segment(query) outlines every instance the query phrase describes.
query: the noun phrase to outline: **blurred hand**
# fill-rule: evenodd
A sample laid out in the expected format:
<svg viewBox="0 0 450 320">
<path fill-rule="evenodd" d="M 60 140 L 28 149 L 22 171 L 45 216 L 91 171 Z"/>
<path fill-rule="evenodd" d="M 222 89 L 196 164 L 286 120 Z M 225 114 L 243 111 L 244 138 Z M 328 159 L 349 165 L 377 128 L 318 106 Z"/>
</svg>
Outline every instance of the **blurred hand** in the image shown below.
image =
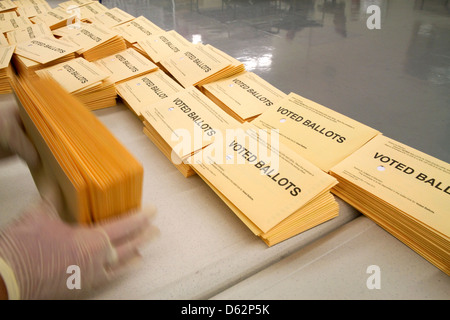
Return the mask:
<svg viewBox="0 0 450 320">
<path fill-rule="evenodd" d="M 0 105 L 0 155 L 11 155 L 16 154 L 26 162 L 30 168 L 34 168 L 38 166 L 40 162 L 38 153 L 31 142 L 26 135 L 16 105 Z"/>
<path fill-rule="evenodd" d="M 93 227 L 66 224 L 58 216 L 57 212 L 50 203 L 43 199 L 27 211 L 17 220 L 7 226 L 0 234 L 0 273 L 7 287 L 9 299 L 76 299 L 90 290 L 111 280 L 123 273 L 135 262 L 140 260 L 139 248 L 159 231 L 151 225 L 150 218 L 156 209 L 151 208 L 139 213 L 133 213 Z M 81 289 L 69 289 L 67 282 L 73 271 L 68 272 L 68 266 L 78 266 Z"/>
<path fill-rule="evenodd" d="M 0 105 L 0 156 L 17 154 L 27 163 L 32 173 L 41 195 L 41 199 L 26 211 L 16 220 L 0 230 L 0 275 L 6 286 L 9 299 L 75 299 L 90 291 L 89 290 L 115 278 L 127 270 L 135 262 L 140 260 L 139 248 L 160 231 L 150 224 L 150 218 L 156 210 L 152 207 L 145 209 L 138 213 L 129 213 L 113 220 L 91 227 L 67 224 L 61 220 L 63 199 L 57 183 L 49 172 L 45 172 L 36 149 L 26 135 L 16 107 L 7 105 Z M 69 289 L 67 282 L 71 274 L 68 266 L 78 266 L 82 289 Z"/>
</svg>

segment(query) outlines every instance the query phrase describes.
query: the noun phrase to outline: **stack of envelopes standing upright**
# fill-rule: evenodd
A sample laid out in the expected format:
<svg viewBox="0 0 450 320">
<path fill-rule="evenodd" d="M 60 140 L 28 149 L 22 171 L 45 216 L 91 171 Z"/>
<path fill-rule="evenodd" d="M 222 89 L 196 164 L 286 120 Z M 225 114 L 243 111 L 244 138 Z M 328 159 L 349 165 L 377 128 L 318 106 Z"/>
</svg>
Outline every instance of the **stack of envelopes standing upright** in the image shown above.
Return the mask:
<svg viewBox="0 0 450 320">
<path fill-rule="evenodd" d="M 73 96 L 68 93 L 56 82 L 52 79 L 13 77 L 12 84 L 19 103 L 19 110 L 28 134 L 36 147 L 42 161 L 43 169 L 33 175 L 39 190 L 43 179 L 41 174 L 52 177 L 57 182 L 65 200 L 62 212 L 67 213 L 63 218 L 68 221 L 83 223 L 92 223 L 127 213 L 130 210 L 139 208 L 141 203 L 143 176 L 143 167 L 98 119 L 79 101 Z"/>
<path fill-rule="evenodd" d="M 0 94 L 10 93 L 11 91 L 10 81 L 12 74 L 12 67 L 10 62 L 13 55 L 14 50 L 15 46 L 1 45 L 0 48 Z"/>
</svg>

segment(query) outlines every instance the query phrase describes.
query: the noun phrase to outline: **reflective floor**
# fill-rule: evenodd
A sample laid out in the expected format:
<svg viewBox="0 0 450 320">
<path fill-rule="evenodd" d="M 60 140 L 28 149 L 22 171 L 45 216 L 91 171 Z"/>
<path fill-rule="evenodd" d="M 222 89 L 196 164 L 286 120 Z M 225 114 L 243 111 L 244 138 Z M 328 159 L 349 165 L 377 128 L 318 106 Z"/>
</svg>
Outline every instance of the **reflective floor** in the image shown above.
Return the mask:
<svg viewBox="0 0 450 320">
<path fill-rule="evenodd" d="M 116 6 L 135 16 L 143 15 L 164 29 L 174 29 L 191 41 L 211 44 L 245 63 L 248 70 L 253 71 L 286 93 L 293 92 L 313 100 L 379 130 L 383 134 L 450 163 L 450 46 L 450 5 L 448 0 L 302 0 L 294 1 L 242 0 L 157 0 L 153 1 L 135 0 L 102 0 L 104 5 L 111 8 Z M 380 29 L 368 29 L 367 20 L 374 22 L 372 12 L 366 13 L 369 5 L 377 5 L 380 9 Z"/>
</svg>

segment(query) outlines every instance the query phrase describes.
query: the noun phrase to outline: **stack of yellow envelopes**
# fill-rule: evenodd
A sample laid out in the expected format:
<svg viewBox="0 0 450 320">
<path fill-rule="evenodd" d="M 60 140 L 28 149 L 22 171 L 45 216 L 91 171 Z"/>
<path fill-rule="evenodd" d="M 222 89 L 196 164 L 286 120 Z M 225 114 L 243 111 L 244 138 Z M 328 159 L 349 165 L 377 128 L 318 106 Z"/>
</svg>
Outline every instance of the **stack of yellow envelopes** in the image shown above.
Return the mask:
<svg viewBox="0 0 450 320">
<path fill-rule="evenodd" d="M 116 91 L 123 101 L 137 116 L 141 118 L 141 110 L 150 105 L 168 97 L 184 89 L 176 82 L 162 71 L 158 69 L 158 70 L 130 80 L 121 83 L 116 85 Z"/>
<path fill-rule="evenodd" d="M 10 80 L 13 72 L 11 63 L 10 62 L 13 55 L 14 50 L 15 46 L 14 45 L 10 46 L 0 46 L 0 94 L 10 93 L 11 91 Z"/>
<path fill-rule="evenodd" d="M 44 167 L 38 174 L 51 175 L 57 181 L 65 201 L 63 212 L 68 214 L 63 216 L 66 220 L 84 223 L 92 223 L 127 213 L 130 210 L 138 208 L 141 202 L 143 177 L 143 167 L 96 117 L 80 102 L 74 97 L 69 94 L 56 82 L 51 79 L 29 78 L 14 77 L 12 82 L 15 93 L 18 98 L 20 113 L 28 134 L 39 152 Z M 36 173 L 34 177 L 39 190 L 42 177 Z"/>
<path fill-rule="evenodd" d="M 109 80 L 116 84 L 138 77 L 149 72 L 155 71 L 159 68 L 148 59 L 132 48 L 128 48 L 128 49 L 104 58 L 94 61 L 97 66 L 105 72 L 110 74 Z"/>
<path fill-rule="evenodd" d="M 60 84 L 66 91 L 76 97 L 90 110 L 95 110 L 110 107 L 116 105 L 116 99 L 117 95 L 115 89 L 114 84 L 108 80 L 109 74 L 100 69 L 92 62 L 90 62 L 81 57 L 62 63 L 49 68 L 39 70 L 35 73 L 42 78 L 46 78 L 50 77 Z"/>
<path fill-rule="evenodd" d="M 193 172 L 189 165 L 185 163 L 185 160 L 195 153 L 200 151 L 207 146 L 215 141 L 224 139 L 227 129 L 237 127 L 239 123 L 216 105 L 195 87 L 189 87 L 179 92 L 172 95 L 165 99 L 147 106 L 141 109 L 141 114 L 144 120 L 144 132 L 158 147 L 163 153 L 182 173 L 186 177 L 191 176 Z"/>
<path fill-rule="evenodd" d="M 54 30 L 53 33 L 55 36 L 74 43 L 81 48 L 76 53 L 89 61 L 94 61 L 124 50 L 127 48 L 124 39 L 109 28 L 97 23 L 88 23 L 80 22 L 77 26 L 73 25 L 65 26 L 61 28 Z"/>
<path fill-rule="evenodd" d="M 252 72 L 246 71 L 237 75 L 206 84 L 201 87 L 202 92 L 228 113 L 242 123 L 251 121 L 267 110 L 273 107 L 279 101 L 286 97 L 286 94 L 257 75 Z"/>
<path fill-rule="evenodd" d="M 330 173 L 339 180 L 339 184 L 332 190 L 335 194 L 356 208 L 444 272 L 450 276 L 450 165 L 442 161 L 385 136 L 379 135 L 360 149 L 331 169 Z"/>
<path fill-rule="evenodd" d="M 376 130 L 368 126 L 317 103 L 291 92 L 287 97 L 277 102 L 250 123 L 261 129 L 278 131 L 281 142 L 326 172 L 333 166 L 341 161 L 380 133 Z"/>
<path fill-rule="evenodd" d="M 139 41 L 147 38 L 151 36 L 165 31 L 159 27 L 149 20 L 143 16 L 140 16 L 130 21 L 112 28 L 116 32 L 126 41 L 127 47 L 131 47 Z"/>
<path fill-rule="evenodd" d="M 248 123 L 243 125 L 241 131 L 236 131 L 234 139 L 227 139 L 227 143 L 210 144 L 203 151 L 192 156 L 188 161 L 195 171 L 246 225 L 255 235 L 260 237 L 269 247 L 329 220 L 338 216 L 339 208 L 338 204 L 329 190 L 337 184 L 337 180 L 282 144 L 273 144 L 271 140 L 260 134 L 258 129 Z"/>
<path fill-rule="evenodd" d="M 241 72 L 245 70 L 244 64 L 211 45 L 197 44 L 183 49 L 167 58 L 160 61 L 161 64 L 168 73 L 184 87 L 195 86 L 199 86 L 228 77 Z"/>
<path fill-rule="evenodd" d="M 52 36 L 45 35 L 22 42 L 16 45 L 15 53 L 13 57 L 13 61 L 16 68 L 20 74 L 30 76 L 35 75 L 35 71 L 63 62 L 73 59 L 76 55 L 75 52 L 81 48 L 74 43 L 58 39 Z"/>
</svg>

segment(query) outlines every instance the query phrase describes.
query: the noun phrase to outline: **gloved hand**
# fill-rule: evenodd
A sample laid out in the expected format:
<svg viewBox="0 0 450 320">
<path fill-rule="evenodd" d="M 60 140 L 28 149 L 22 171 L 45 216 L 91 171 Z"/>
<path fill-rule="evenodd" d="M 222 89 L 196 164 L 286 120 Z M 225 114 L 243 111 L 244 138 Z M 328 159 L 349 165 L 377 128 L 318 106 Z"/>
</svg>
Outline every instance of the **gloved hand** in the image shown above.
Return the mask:
<svg viewBox="0 0 450 320">
<path fill-rule="evenodd" d="M 0 106 L 0 157 L 16 154 L 20 156 L 27 163 L 30 168 L 36 168 L 40 162 L 38 153 L 31 142 L 26 135 L 16 105 L 6 104 Z"/>
<path fill-rule="evenodd" d="M 75 299 L 87 293 L 92 289 L 118 276 L 128 269 L 130 263 L 140 260 L 139 246 L 157 234 L 158 230 L 150 224 L 149 218 L 155 209 L 150 207 L 144 212 L 131 214 L 93 227 L 66 224 L 59 217 L 53 206 L 43 199 L 28 210 L 17 220 L 7 226 L 0 234 L 0 273 L 6 285 L 9 299 Z M 80 289 L 75 288 L 78 284 L 82 285 Z"/>
<path fill-rule="evenodd" d="M 62 198 L 56 183 L 44 174 L 37 174 L 42 172 L 42 166 L 37 152 L 25 133 L 16 107 L 7 105 L 0 105 L 0 156 L 17 154 L 26 161 L 30 169 L 39 179 L 41 198 L 17 219 L 0 230 L 0 276 L 5 284 L 9 299 L 75 299 L 126 271 L 132 262 L 140 260 L 139 247 L 152 237 L 158 234 L 158 229 L 151 225 L 149 217 L 154 213 L 155 208 L 150 207 L 139 213 L 134 213 L 91 227 L 67 224 L 60 219 Z M 81 289 L 76 288 L 77 280 L 81 281 Z M 71 266 L 76 266 L 74 270 L 70 269 Z"/>
</svg>

